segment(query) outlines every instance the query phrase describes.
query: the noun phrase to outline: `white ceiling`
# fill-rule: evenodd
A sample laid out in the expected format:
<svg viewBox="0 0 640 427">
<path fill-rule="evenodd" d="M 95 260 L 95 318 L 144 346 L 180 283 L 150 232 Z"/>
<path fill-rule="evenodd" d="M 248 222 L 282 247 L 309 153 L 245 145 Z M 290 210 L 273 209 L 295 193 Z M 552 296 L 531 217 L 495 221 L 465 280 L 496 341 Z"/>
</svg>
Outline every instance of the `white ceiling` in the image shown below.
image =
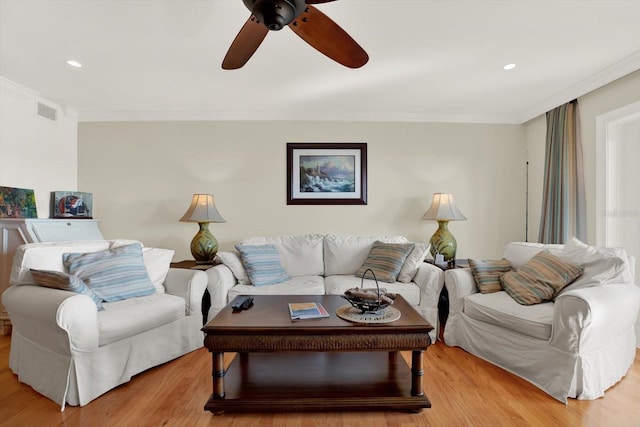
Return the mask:
<svg viewBox="0 0 640 427">
<path fill-rule="evenodd" d="M 221 60 L 249 14 L 241 0 L 0 0 L 0 76 L 33 90 L 46 99 L 78 111 L 79 121 L 108 120 L 351 120 L 521 123 L 640 68 L 640 0 L 444 0 L 341 0 L 316 6 L 350 33 L 368 53 L 371 60 L 361 69 L 348 69 L 319 54 L 287 28 L 269 34 L 252 59 L 240 70 L 222 71 Z M 71 57 L 85 65 L 77 70 L 64 64 Z M 513 71 L 502 71 L 503 64 L 518 63 Z"/>
</svg>

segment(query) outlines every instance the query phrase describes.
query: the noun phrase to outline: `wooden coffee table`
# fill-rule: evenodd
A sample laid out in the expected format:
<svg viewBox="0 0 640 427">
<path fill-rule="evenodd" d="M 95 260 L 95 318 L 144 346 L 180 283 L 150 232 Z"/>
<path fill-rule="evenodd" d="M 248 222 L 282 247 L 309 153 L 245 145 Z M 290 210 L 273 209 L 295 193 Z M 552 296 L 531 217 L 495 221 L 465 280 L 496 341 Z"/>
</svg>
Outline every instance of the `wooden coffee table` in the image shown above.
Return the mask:
<svg viewBox="0 0 640 427">
<path fill-rule="evenodd" d="M 202 329 L 206 334 L 205 345 L 212 354 L 213 372 L 213 392 L 204 408 L 217 414 L 221 412 L 327 410 L 406 410 L 416 412 L 432 406 L 422 389 L 423 353 L 431 343 L 428 333 L 434 328 L 405 300 L 399 295 L 393 306 L 401 311 L 401 318 L 388 324 L 360 324 L 348 322 L 336 316 L 336 308 L 349 303 L 338 295 L 321 296 L 255 296 L 253 308 L 233 314 L 230 305 L 224 309 Z M 322 304 L 332 316 L 327 318 L 291 321 L 288 308 L 290 302 L 317 302 Z M 224 352 L 239 352 L 225 372 Z M 412 351 L 412 360 L 410 368 L 397 351 Z"/>
</svg>

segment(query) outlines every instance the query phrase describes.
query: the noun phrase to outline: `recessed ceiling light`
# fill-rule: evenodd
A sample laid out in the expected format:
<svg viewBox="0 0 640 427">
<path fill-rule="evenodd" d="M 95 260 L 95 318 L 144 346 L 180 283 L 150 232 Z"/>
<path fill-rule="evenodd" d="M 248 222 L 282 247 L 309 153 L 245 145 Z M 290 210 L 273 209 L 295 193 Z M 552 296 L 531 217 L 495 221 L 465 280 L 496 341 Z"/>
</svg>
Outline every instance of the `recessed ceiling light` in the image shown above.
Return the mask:
<svg viewBox="0 0 640 427">
<path fill-rule="evenodd" d="M 515 63 L 510 63 L 503 66 L 503 70 L 511 70 L 517 67 Z"/>
<path fill-rule="evenodd" d="M 73 60 L 66 60 L 66 62 L 69 66 L 77 68 L 81 68 L 82 66 L 82 64 L 77 61 Z"/>
</svg>

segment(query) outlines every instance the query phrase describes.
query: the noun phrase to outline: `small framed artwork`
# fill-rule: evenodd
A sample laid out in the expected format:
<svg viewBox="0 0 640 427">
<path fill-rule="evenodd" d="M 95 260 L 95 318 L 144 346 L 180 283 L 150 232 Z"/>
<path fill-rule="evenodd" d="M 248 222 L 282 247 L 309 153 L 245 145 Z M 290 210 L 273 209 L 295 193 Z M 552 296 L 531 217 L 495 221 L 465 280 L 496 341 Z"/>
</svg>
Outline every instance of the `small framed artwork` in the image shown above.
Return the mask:
<svg viewBox="0 0 640 427">
<path fill-rule="evenodd" d="M 37 211 L 34 191 L 35 190 L 0 186 L 0 218 L 37 218 Z"/>
<path fill-rule="evenodd" d="M 92 193 L 64 191 L 56 191 L 51 193 L 51 218 L 67 218 L 92 219 Z"/>
<path fill-rule="evenodd" d="M 367 143 L 287 143 L 287 205 L 367 205 Z"/>
</svg>

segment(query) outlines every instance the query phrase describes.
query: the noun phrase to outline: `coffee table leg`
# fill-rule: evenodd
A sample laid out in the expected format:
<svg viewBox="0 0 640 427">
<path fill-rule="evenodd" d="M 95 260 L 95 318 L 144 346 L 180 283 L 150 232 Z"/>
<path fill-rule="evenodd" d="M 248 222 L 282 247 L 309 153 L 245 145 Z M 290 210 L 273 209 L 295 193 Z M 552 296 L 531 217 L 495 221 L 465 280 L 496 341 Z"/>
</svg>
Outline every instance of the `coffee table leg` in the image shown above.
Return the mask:
<svg viewBox="0 0 640 427">
<path fill-rule="evenodd" d="M 424 393 L 422 389 L 422 378 L 424 373 L 423 368 L 423 350 L 413 350 L 412 353 L 412 368 L 411 366 L 412 381 L 411 396 L 424 396 Z"/>
<path fill-rule="evenodd" d="M 213 380 L 213 398 L 225 398 L 224 381 L 224 377 L 225 373 L 224 368 L 224 352 L 212 352 L 212 364 L 213 368 L 212 372 Z"/>
</svg>

